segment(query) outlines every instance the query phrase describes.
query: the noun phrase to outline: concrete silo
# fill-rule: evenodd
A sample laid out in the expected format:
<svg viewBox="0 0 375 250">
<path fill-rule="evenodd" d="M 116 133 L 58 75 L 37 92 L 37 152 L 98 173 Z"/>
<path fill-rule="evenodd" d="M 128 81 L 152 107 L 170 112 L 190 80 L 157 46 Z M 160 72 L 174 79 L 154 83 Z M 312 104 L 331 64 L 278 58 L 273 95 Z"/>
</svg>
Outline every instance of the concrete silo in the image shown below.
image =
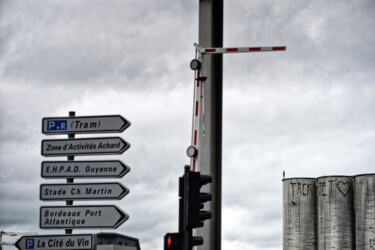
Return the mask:
<svg viewBox="0 0 375 250">
<path fill-rule="evenodd" d="M 316 178 L 289 178 L 283 180 L 283 250 L 297 250 L 299 249 L 304 250 L 317 249 L 317 214 L 316 207 Z"/>
<path fill-rule="evenodd" d="M 375 249 L 375 174 L 368 174 L 364 175 L 358 175 L 354 177 L 355 189 L 354 201 L 356 224 L 355 222 L 356 236 L 356 249 L 362 249 L 366 250 L 371 249 Z"/>
<path fill-rule="evenodd" d="M 355 243 L 354 239 L 355 235 L 354 230 L 354 223 L 355 217 L 354 217 L 353 194 L 353 177 L 347 176 L 327 176 L 318 178 L 317 182 L 318 212 L 318 244 L 319 250 L 344 249 L 354 249 Z"/>
</svg>

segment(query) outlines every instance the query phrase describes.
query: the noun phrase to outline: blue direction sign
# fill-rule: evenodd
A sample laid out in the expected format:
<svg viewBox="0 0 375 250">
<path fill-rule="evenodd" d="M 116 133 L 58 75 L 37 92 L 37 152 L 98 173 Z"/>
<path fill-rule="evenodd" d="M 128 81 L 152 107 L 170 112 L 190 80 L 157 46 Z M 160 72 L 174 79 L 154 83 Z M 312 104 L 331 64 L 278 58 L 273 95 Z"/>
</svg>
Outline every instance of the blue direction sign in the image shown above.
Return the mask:
<svg viewBox="0 0 375 250">
<path fill-rule="evenodd" d="M 106 161 L 43 161 L 41 165 L 41 176 L 44 178 L 121 178 L 130 171 L 130 167 L 129 167 L 121 161 L 117 160 L 108 160 Z"/>
<path fill-rule="evenodd" d="M 65 229 L 92 228 L 117 228 L 129 218 L 129 216 L 119 208 L 113 205 L 95 205 L 91 206 L 44 206 L 40 207 L 40 229 L 49 229 L 56 228 Z"/>
<path fill-rule="evenodd" d="M 92 238 L 93 238 L 91 234 L 76 234 L 72 235 L 44 235 L 22 236 L 14 245 L 20 250 L 91 250 L 93 246 L 93 242 Z"/>
<path fill-rule="evenodd" d="M 104 137 L 102 138 L 93 138 L 71 139 L 42 140 L 41 152 L 43 156 L 57 156 L 80 155 L 87 155 L 110 154 L 121 154 L 127 150 L 131 145 L 120 137 Z"/>
<path fill-rule="evenodd" d="M 59 117 L 47 117 L 42 119 L 42 133 L 47 135 L 54 134 L 81 133 L 107 133 L 122 132 L 132 124 L 130 122 L 120 115 L 106 115 L 104 116 L 93 116 Z"/>
<path fill-rule="evenodd" d="M 112 183 L 86 183 L 64 184 L 40 184 L 40 200 L 48 201 L 59 200 L 108 200 L 121 199 L 129 193 L 129 189 L 120 183 L 114 182 Z"/>
</svg>

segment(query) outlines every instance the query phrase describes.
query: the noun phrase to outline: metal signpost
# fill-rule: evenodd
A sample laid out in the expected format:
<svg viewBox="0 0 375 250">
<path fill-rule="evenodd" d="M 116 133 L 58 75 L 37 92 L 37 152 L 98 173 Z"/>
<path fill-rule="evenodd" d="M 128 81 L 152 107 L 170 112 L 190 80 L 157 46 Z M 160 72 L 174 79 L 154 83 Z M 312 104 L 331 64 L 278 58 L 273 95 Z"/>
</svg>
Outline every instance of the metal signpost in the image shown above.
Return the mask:
<svg viewBox="0 0 375 250">
<path fill-rule="evenodd" d="M 113 229 L 118 227 L 126 221 L 130 217 L 126 213 L 119 208 L 113 205 L 93 205 L 91 206 L 42 206 L 40 209 L 40 228 L 45 229 L 61 229 L 70 228 L 74 229 L 81 228 L 111 228 Z"/>
<path fill-rule="evenodd" d="M 120 200 L 130 192 L 123 184 L 117 182 L 87 183 L 74 183 L 74 178 L 121 178 L 130 171 L 130 167 L 118 160 L 74 161 L 74 156 L 95 155 L 110 155 L 121 154 L 131 147 L 129 143 L 119 137 L 75 138 L 75 134 L 104 133 L 120 133 L 130 126 L 130 122 L 120 115 L 88 116 L 75 117 L 75 112 L 69 112 L 69 117 L 47 117 L 42 119 L 42 133 L 48 135 L 67 134 L 69 139 L 41 140 L 41 154 L 46 157 L 67 156 L 67 161 L 43 161 L 41 165 L 41 177 L 46 179 L 67 178 L 67 184 L 40 184 L 40 201 L 66 201 L 66 206 L 41 206 L 40 211 L 40 229 L 65 229 L 66 235 L 25 236 L 17 242 L 17 248 L 22 249 L 32 249 L 36 250 L 43 249 L 67 249 L 88 250 L 94 247 L 92 235 L 72 235 L 72 229 L 117 228 L 129 218 L 127 214 L 115 205 L 89 205 L 73 206 L 73 200 Z"/>
<path fill-rule="evenodd" d="M 69 176 L 66 180 L 68 184 L 70 184 L 74 182 L 74 178 L 70 177 Z M 75 137 L 75 133 L 69 133 L 67 134 L 69 139 L 74 139 Z M 75 157 L 74 155 L 68 155 L 67 158 L 68 161 L 73 161 Z M 73 200 L 67 200 L 66 203 L 67 206 L 69 206 L 73 205 Z M 75 117 L 75 111 L 70 111 L 69 113 L 69 117 Z M 65 229 L 65 233 L 68 234 L 72 234 L 72 229 Z M 42 126 L 43 128 L 43 125 Z"/>
<path fill-rule="evenodd" d="M 212 193 L 212 201 L 204 208 L 212 212 L 212 217 L 197 234 L 204 238 L 204 244 L 197 249 L 214 250 L 221 250 L 221 180 L 222 168 L 221 164 L 222 138 L 222 98 L 223 94 L 222 75 L 222 54 L 206 56 L 201 62 L 201 70 L 196 70 L 196 83 L 203 91 L 204 95 L 204 99 L 198 99 L 203 102 L 196 108 L 200 109 L 204 106 L 205 117 L 200 113 L 196 116 L 202 118 L 197 121 L 198 130 L 196 142 L 199 149 L 197 162 L 197 166 L 192 166 L 194 171 L 199 171 L 203 174 L 211 175 L 213 179 L 212 184 L 208 187 L 204 187 L 208 193 Z M 223 0 L 199 0 L 199 43 L 204 47 L 223 47 Z"/>
<path fill-rule="evenodd" d="M 31 250 L 29 249 L 38 250 L 91 250 L 93 246 L 93 236 L 90 234 L 78 234 L 74 235 L 46 235 L 26 236 L 22 236 L 14 245 L 20 250 Z"/>
</svg>

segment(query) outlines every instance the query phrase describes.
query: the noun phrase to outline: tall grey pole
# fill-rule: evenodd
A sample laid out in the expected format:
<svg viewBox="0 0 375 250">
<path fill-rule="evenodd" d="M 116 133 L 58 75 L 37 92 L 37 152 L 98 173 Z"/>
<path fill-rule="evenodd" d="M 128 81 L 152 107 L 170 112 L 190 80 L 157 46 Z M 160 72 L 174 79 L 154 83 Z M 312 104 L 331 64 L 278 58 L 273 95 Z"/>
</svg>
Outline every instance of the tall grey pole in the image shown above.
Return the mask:
<svg viewBox="0 0 375 250">
<path fill-rule="evenodd" d="M 72 184 L 74 182 L 74 178 L 67 178 L 67 182 L 68 184 Z M 69 139 L 73 139 L 75 138 L 75 134 L 73 133 L 69 133 L 68 136 Z M 66 203 L 67 206 L 69 206 L 73 205 L 73 200 L 67 200 Z M 68 234 L 72 234 L 73 230 L 71 229 L 65 229 L 65 233 Z M 74 117 L 75 115 L 75 111 L 70 111 L 69 113 L 69 117 Z M 67 160 L 69 161 L 73 161 L 74 160 L 74 156 L 67 156 Z"/>
<path fill-rule="evenodd" d="M 201 69 L 201 76 L 208 77 L 204 84 L 203 116 L 200 120 L 200 126 L 199 165 L 201 173 L 211 175 L 213 179 L 212 184 L 205 187 L 208 192 L 212 193 L 212 201 L 207 203 L 205 209 L 212 211 L 212 220 L 206 220 L 203 227 L 197 230 L 196 235 L 203 236 L 204 241 L 203 245 L 197 247 L 200 250 L 221 250 L 221 207 L 222 185 L 222 100 L 223 93 L 222 74 L 222 54 L 210 55 L 204 54 Z M 203 47 L 223 47 L 223 0 L 199 0 L 199 44 Z"/>
</svg>

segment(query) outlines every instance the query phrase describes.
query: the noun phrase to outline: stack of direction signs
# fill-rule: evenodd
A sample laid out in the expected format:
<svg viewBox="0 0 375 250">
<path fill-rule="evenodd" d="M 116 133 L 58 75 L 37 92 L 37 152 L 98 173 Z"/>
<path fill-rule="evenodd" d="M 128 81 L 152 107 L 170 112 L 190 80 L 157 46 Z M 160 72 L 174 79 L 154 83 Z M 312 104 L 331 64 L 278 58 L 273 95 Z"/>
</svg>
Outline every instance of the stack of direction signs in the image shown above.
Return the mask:
<svg viewBox="0 0 375 250">
<path fill-rule="evenodd" d="M 106 155 L 123 154 L 131 145 L 120 137 L 75 138 L 75 134 L 108 133 L 120 133 L 130 126 L 130 122 L 119 115 L 107 115 L 103 116 L 86 116 L 52 117 L 42 118 L 42 133 L 48 135 L 69 134 L 69 139 L 42 140 L 41 147 L 41 154 L 46 157 L 55 157 L 68 156 L 68 161 L 43 161 L 41 167 L 41 178 L 67 178 L 67 184 L 40 184 L 40 201 L 67 201 L 67 206 L 41 206 L 40 211 L 40 229 L 65 229 L 70 230 L 75 229 L 102 228 L 117 228 L 130 217 L 116 205 L 72 205 L 74 200 L 120 200 L 130 192 L 123 184 L 116 182 L 84 183 L 74 183 L 74 178 L 120 178 L 130 171 L 129 167 L 119 160 L 75 161 L 74 156 L 95 155 Z M 48 242 L 59 241 L 61 246 L 54 245 L 52 249 L 81 249 L 90 248 L 92 244 L 92 236 L 88 235 L 49 235 L 25 238 L 25 245 L 35 245 L 31 249 L 38 249 L 37 245 L 43 244 L 48 246 Z M 40 249 L 48 249 L 51 247 L 45 246 Z"/>
<path fill-rule="evenodd" d="M 92 205 L 90 206 L 45 206 L 40 208 L 40 228 L 48 229 L 105 228 L 116 228 L 128 219 L 128 215 L 119 208 L 113 205 Z M 44 201 L 51 201 L 62 200 L 66 201 L 81 200 L 118 200 L 123 198 L 129 191 L 125 186 L 117 182 L 103 182 L 99 183 L 42 184 L 40 188 L 40 199 Z M 131 145 L 120 137 L 97 137 L 95 138 L 67 139 L 42 140 L 41 154 L 46 157 L 61 156 L 94 155 L 123 154 Z M 122 178 L 130 169 L 123 162 L 114 160 L 115 161 L 48 161 L 42 162 L 42 170 L 41 174 L 43 178 Z M 118 114 L 109 116 L 58 117 L 50 117 L 42 119 L 42 133 L 48 135 L 55 134 L 102 133 L 123 132 L 131 123 Z"/>
</svg>

